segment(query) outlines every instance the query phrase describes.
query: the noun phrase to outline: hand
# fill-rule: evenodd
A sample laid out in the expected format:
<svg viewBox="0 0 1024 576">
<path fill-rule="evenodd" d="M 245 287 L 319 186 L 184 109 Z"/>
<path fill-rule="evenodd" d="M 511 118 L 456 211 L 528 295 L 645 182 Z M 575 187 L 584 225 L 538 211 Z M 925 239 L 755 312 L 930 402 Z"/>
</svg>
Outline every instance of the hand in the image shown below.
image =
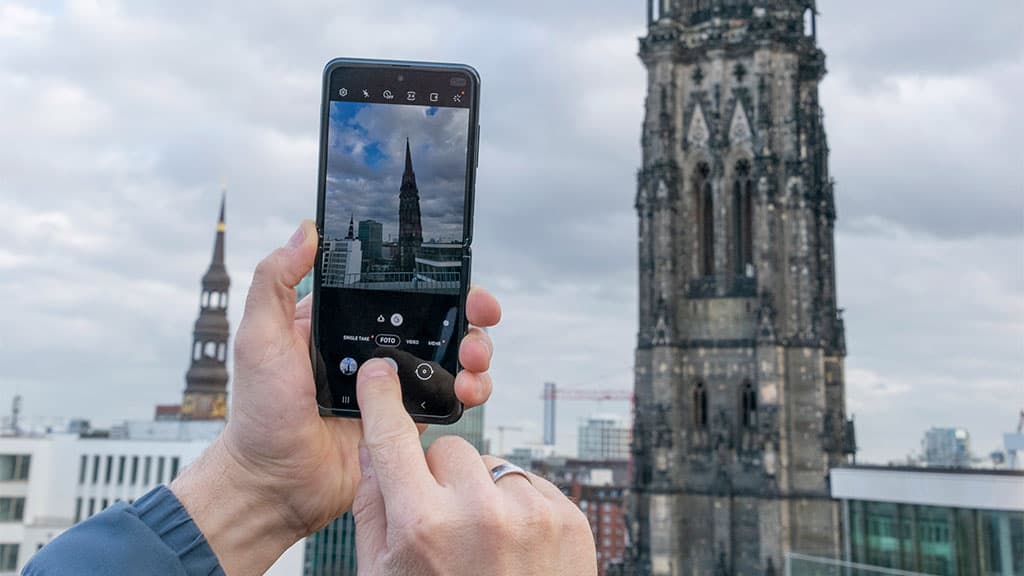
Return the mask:
<svg viewBox="0 0 1024 576">
<path fill-rule="evenodd" d="M 507 475 L 495 484 L 488 471 L 503 461 L 487 456 L 481 457 L 470 444 L 458 437 L 443 437 L 435 441 L 424 455 L 419 442 L 416 427 L 402 406 L 400 384 L 392 367 L 380 359 L 365 363 L 357 377 L 357 395 L 362 414 L 364 447 L 359 448 L 363 476 L 354 503 L 357 555 L 360 575 L 387 576 L 505 576 L 584 576 L 597 574 L 595 544 L 586 516 L 556 487 L 538 476 Z"/>
<path fill-rule="evenodd" d="M 359 420 L 321 417 L 317 408 L 309 352 L 311 301 L 308 297 L 296 306 L 294 287 L 313 266 L 318 234 L 312 221 L 304 221 L 287 245 L 274 251 L 257 266 L 235 342 L 235 375 L 230 416 L 225 430 L 197 462 L 172 483 L 171 488 L 199 526 L 228 574 L 262 574 L 288 546 L 350 509 L 360 478 L 357 449 L 363 434 Z M 491 393 L 491 381 L 487 374 L 493 346 L 487 334 L 478 328 L 472 328 L 460 344 L 459 359 L 465 370 L 456 376 L 455 393 L 468 408 L 485 402 Z M 498 302 L 484 290 L 474 288 L 468 295 L 466 312 L 469 322 L 476 326 L 494 326 L 502 314 Z"/>
</svg>

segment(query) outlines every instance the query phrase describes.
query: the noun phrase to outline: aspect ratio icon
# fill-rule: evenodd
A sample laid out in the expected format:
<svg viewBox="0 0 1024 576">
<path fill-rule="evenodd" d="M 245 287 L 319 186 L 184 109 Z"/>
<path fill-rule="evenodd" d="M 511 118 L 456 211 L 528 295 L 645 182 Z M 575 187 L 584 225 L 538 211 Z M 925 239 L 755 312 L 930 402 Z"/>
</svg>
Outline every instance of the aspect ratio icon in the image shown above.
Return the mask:
<svg viewBox="0 0 1024 576">
<path fill-rule="evenodd" d="M 435 103 L 439 101 L 439 94 L 437 93 L 430 93 L 429 96 L 429 101 Z"/>
</svg>

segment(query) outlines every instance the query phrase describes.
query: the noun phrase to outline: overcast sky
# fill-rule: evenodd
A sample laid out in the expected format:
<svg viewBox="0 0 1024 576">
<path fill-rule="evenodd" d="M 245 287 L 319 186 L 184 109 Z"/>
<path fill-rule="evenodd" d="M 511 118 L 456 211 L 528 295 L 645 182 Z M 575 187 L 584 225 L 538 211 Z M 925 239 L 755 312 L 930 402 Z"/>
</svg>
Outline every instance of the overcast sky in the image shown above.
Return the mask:
<svg viewBox="0 0 1024 576">
<path fill-rule="evenodd" d="M 462 228 L 465 202 L 465 183 L 469 121 L 469 109 L 353 102 L 332 102 L 329 129 L 328 170 L 324 234 L 330 237 L 344 237 L 353 214 L 356 221 L 371 219 L 383 223 L 383 240 L 399 235 L 399 193 L 405 168 L 406 144 L 408 138 L 419 198 L 423 239 L 456 242 L 463 240 Z"/>
<path fill-rule="evenodd" d="M 0 1 L 0 404 L 23 394 L 25 415 L 37 421 L 82 415 L 104 425 L 124 418 L 151 418 L 154 404 L 180 400 L 202 275 L 209 260 L 221 185 L 228 185 L 227 264 L 233 280 L 230 320 L 236 327 L 252 271 L 260 257 L 287 239 L 300 219 L 314 215 L 321 69 L 328 59 L 339 55 L 469 62 L 482 76 L 482 144 L 477 192 L 474 276 L 503 299 L 504 323 L 496 329 L 495 394 L 486 416 L 491 437 L 499 424 L 525 428 L 505 435 L 505 447 L 540 440 L 541 388 L 546 379 L 567 387 L 630 388 L 636 329 L 636 219 L 633 206 L 646 73 L 635 55 L 645 16 L 644 2 L 413 0 L 204 3 L 201 10 L 182 9 L 180 3 Z M 822 85 L 839 213 L 837 244 L 840 305 L 846 309 L 848 410 L 856 415 L 862 461 L 885 461 L 912 452 L 929 426 L 967 426 L 980 454 L 994 450 L 1024 404 L 1024 201 L 1020 102 L 1024 102 L 1024 5 L 1018 0 L 973 3 L 954 0 L 820 0 L 819 39 L 828 56 L 829 74 Z M 559 406 L 559 447 L 573 452 L 577 419 L 595 411 L 629 414 L 626 403 L 577 403 Z"/>
</svg>

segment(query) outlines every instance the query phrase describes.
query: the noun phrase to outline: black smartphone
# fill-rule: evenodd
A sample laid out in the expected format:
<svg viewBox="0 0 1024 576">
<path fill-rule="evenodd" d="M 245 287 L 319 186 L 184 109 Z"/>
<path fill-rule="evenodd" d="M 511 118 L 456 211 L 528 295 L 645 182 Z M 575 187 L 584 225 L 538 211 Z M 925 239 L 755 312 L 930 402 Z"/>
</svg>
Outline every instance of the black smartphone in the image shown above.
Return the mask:
<svg viewBox="0 0 1024 576">
<path fill-rule="evenodd" d="M 322 415 L 360 417 L 356 394 L 356 373 L 362 364 L 374 357 L 387 358 L 396 367 L 402 386 L 404 405 L 416 422 L 451 424 L 461 418 L 463 407 L 453 391 L 460 343 L 468 328 L 464 307 L 470 283 L 473 202 L 479 131 L 478 116 L 480 81 L 477 72 L 468 65 L 351 59 L 334 59 L 325 66 L 323 83 L 317 221 L 320 238 L 314 273 L 310 347 L 318 404 Z"/>
</svg>

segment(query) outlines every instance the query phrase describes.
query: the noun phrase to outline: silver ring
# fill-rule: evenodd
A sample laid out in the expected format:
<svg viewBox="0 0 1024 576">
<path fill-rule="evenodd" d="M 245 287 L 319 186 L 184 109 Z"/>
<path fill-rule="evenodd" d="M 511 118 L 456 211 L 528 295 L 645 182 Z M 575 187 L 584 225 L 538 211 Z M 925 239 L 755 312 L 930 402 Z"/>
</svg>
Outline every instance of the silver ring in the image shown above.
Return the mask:
<svg viewBox="0 0 1024 576">
<path fill-rule="evenodd" d="M 502 478 L 507 475 L 513 474 L 521 476 L 532 483 L 531 479 L 525 470 L 518 466 L 508 463 L 503 463 L 496 466 L 490 470 L 492 480 L 496 483 Z"/>
</svg>

